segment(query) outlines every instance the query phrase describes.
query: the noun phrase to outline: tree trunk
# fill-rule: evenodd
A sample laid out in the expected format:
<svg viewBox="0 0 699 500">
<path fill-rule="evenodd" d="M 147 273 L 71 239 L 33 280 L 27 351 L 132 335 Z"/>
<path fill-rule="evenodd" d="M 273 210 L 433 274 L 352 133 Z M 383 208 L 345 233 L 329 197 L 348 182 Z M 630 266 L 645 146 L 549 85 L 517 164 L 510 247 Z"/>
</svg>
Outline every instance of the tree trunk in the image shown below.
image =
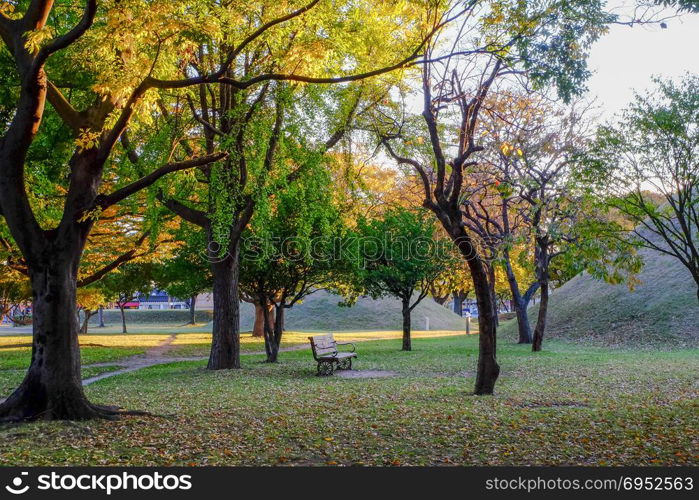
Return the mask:
<svg viewBox="0 0 699 500">
<path fill-rule="evenodd" d="M 88 332 L 89 322 L 91 318 L 94 314 L 92 311 L 87 310 L 83 310 L 84 315 L 84 319 L 82 325 L 80 329 L 80 333 L 83 334 L 87 334 Z"/>
<path fill-rule="evenodd" d="M 257 301 L 254 302 L 255 310 L 255 318 L 252 335 L 253 337 L 264 338 L 264 309 L 262 305 Z M 274 306 L 270 305 L 267 310 L 268 318 L 271 324 L 275 324 L 274 310 Z"/>
<path fill-rule="evenodd" d="M 284 312 L 285 314 L 284 302 L 282 302 L 278 305 L 274 304 L 273 309 L 267 317 L 266 324 L 268 326 L 269 336 L 269 347 L 267 350 L 267 362 L 274 363 L 278 361 L 278 356 L 283 334 Z M 274 320 L 272 320 L 272 316 L 274 313 Z"/>
<path fill-rule="evenodd" d="M 549 287 L 548 280 L 541 282 L 541 287 L 540 302 L 537 322 L 535 327 L 532 347 L 532 351 L 536 352 L 541 351 L 544 333 L 546 325 L 547 311 L 549 299 Z"/>
<path fill-rule="evenodd" d="M 262 305 L 261 309 L 269 312 L 262 315 L 266 357 L 266 362 L 275 364 L 278 360 L 278 355 L 283 334 L 284 305 L 286 298 L 282 297 L 280 304 L 267 304 L 266 298 L 260 299 L 259 303 Z"/>
<path fill-rule="evenodd" d="M 459 293 L 454 293 L 453 296 L 453 306 L 454 312 L 460 316 L 463 316 L 463 298 L 461 294 Z"/>
<path fill-rule="evenodd" d="M 540 298 L 539 310 L 533 338 L 532 351 L 536 352 L 541 351 L 546 322 L 547 312 L 549 297 L 549 283 L 548 266 L 549 262 L 548 249 L 548 241 L 543 240 L 539 243 L 539 260 L 537 263 L 537 273 L 541 289 Z"/>
<path fill-rule="evenodd" d="M 103 328 L 105 327 L 104 318 L 104 310 L 103 306 L 100 306 L 98 311 L 99 327 L 99 328 Z"/>
<path fill-rule="evenodd" d="M 195 325 L 196 323 L 196 303 L 197 297 L 196 295 L 192 295 L 190 299 L 190 319 L 189 324 L 191 325 Z"/>
<path fill-rule="evenodd" d="M 47 262 L 29 267 L 33 296 L 33 339 L 31 363 L 23 382 L 0 406 L 0 420 L 9 421 L 36 420 L 82 420 L 99 417 L 113 416 L 115 411 L 91 404 L 86 398 L 82 388 L 76 298 L 77 263 L 68 262 L 55 254 L 48 253 Z"/>
<path fill-rule="evenodd" d="M 474 395 L 486 395 L 493 394 L 495 385 L 499 375 L 500 369 L 496 359 L 496 325 L 494 315 L 493 299 L 489 282 L 486 265 L 476 253 L 471 239 L 464 231 L 451 235 L 460 252 L 468 264 L 474 287 L 478 310 L 479 342 L 479 353 Z"/>
<path fill-rule="evenodd" d="M 493 315 L 496 327 L 499 326 L 498 303 L 497 295 L 495 290 L 496 282 L 495 268 L 492 262 L 487 265 L 488 277 L 489 284 L 491 296 L 491 301 L 493 309 Z"/>
<path fill-rule="evenodd" d="M 471 268 L 479 314 L 478 320 L 479 328 L 479 351 L 478 366 L 474 393 L 478 395 L 484 395 L 493 394 L 495 384 L 499 375 L 500 368 L 496 360 L 496 324 L 491 292 L 486 273 L 482 263 L 479 267 L 474 261 Z"/>
<path fill-rule="evenodd" d="M 258 302 L 254 302 L 255 312 L 255 318 L 252 332 L 252 336 L 257 338 L 264 337 L 265 333 L 264 330 L 265 326 L 264 325 L 265 321 L 264 308 Z"/>
<path fill-rule="evenodd" d="M 512 302 L 517 318 L 519 337 L 518 344 L 529 344 L 532 342 L 531 329 L 527 313 L 527 306 L 523 297 L 520 291 L 518 283 L 511 264 L 509 252 L 506 249 L 504 252 L 505 268 L 507 278 L 512 297 Z"/>
<path fill-rule="evenodd" d="M 238 266 L 239 248 L 236 246 L 233 252 L 224 257 L 212 256 L 212 271 L 214 279 L 213 288 L 214 309 L 213 314 L 213 329 L 211 350 L 207 368 L 211 370 L 226 369 L 240 369 L 240 321 L 238 277 Z"/>
<path fill-rule="evenodd" d="M 410 300 L 410 296 L 402 299 L 403 334 L 402 349 L 404 351 L 411 351 L 411 315 Z"/>
<path fill-rule="evenodd" d="M 123 334 L 127 334 L 127 327 L 125 315 L 125 307 L 123 303 L 119 303 L 118 306 L 119 307 L 122 321 L 122 332 Z"/>
</svg>

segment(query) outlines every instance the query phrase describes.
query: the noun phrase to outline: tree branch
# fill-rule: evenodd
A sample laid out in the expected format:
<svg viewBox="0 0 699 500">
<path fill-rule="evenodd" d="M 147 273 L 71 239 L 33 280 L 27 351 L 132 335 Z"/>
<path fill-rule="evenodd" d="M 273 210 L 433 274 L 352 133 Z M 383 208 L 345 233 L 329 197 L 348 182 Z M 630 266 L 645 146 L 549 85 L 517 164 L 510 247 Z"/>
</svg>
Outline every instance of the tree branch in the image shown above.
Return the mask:
<svg viewBox="0 0 699 500">
<path fill-rule="evenodd" d="M 64 96 L 60 91 L 51 81 L 47 81 L 47 98 L 50 103 L 64 122 L 71 128 L 76 135 L 80 132 L 80 128 L 84 127 L 84 123 L 79 112 L 75 110 L 68 100 Z"/>
<path fill-rule="evenodd" d="M 215 153 L 215 154 L 183 161 L 166 164 L 151 173 L 132 183 L 108 195 L 99 196 L 96 205 L 105 208 L 115 204 L 123 200 L 129 196 L 151 185 L 164 176 L 173 172 L 184 170 L 209 164 L 220 160 L 227 157 L 227 153 Z"/>
<path fill-rule="evenodd" d="M 37 57 L 36 64 L 42 64 L 52 54 L 62 49 L 67 47 L 73 43 L 78 39 L 92 26 L 97 9 L 97 0 L 87 0 L 81 20 L 67 33 L 55 39 L 50 43 L 41 49 Z"/>
<path fill-rule="evenodd" d="M 160 191 L 157 196 L 157 198 L 164 206 L 177 215 L 188 222 L 203 228 L 207 227 L 209 223 L 209 220 L 205 212 L 188 206 L 174 199 L 170 198 L 166 199 Z"/>
<path fill-rule="evenodd" d="M 115 260 L 89 276 L 82 278 L 77 281 L 77 287 L 83 287 L 89 285 L 98 281 L 110 272 L 142 255 L 137 254 L 138 249 L 145 241 L 149 236 L 151 232 L 147 231 L 134 243 L 134 248 L 116 258 Z"/>
</svg>

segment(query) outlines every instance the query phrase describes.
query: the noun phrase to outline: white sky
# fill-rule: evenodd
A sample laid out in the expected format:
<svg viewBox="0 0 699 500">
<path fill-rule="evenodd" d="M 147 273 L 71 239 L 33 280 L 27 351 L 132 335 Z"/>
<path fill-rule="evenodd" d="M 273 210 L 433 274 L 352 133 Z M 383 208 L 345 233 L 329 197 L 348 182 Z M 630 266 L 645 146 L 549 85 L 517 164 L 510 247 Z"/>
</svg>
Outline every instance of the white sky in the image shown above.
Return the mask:
<svg viewBox="0 0 699 500">
<path fill-rule="evenodd" d="M 588 82 L 590 96 L 597 96 L 604 118 L 609 119 L 617 112 L 623 109 L 633 99 L 633 90 L 642 91 L 651 86 L 651 77 L 677 78 L 688 72 L 699 74 L 699 57 L 696 52 L 699 47 L 699 14 L 685 14 L 680 17 L 667 20 L 668 29 L 662 29 L 658 27 L 638 26 L 631 27 L 616 25 L 592 47 L 588 66 L 595 73 Z M 610 5 L 623 3 L 616 1 L 610 1 Z"/>
</svg>

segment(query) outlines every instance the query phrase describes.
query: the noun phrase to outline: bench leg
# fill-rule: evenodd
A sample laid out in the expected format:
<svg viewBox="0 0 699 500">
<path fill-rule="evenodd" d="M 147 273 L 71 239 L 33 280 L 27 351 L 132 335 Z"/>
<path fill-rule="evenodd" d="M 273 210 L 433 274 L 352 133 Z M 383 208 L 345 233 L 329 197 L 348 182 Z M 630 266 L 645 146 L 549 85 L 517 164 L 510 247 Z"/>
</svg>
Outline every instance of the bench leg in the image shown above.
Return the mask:
<svg viewBox="0 0 699 500">
<path fill-rule="evenodd" d="M 331 361 L 319 361 L 317 368 L 317 376 L 327 376 L 332 375 L 334 371 L 333 362 Z"/>
</svg>

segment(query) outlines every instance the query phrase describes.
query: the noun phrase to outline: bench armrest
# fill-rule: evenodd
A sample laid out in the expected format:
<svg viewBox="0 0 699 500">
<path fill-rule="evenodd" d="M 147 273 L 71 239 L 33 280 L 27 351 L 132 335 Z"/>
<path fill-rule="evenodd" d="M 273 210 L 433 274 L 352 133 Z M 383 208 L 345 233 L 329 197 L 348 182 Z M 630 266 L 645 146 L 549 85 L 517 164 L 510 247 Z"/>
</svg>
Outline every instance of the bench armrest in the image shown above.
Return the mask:
<svg viewBox="0 0 699 500">
<path fill-rule="evenodd" d="M 350 353 L 351 352 L 356 352 L 356 346 L 352 343 L 336 343 L 338 346 L 343 345 L 343 346 L 346 345 L 352 346 Z"/>
</svg>

